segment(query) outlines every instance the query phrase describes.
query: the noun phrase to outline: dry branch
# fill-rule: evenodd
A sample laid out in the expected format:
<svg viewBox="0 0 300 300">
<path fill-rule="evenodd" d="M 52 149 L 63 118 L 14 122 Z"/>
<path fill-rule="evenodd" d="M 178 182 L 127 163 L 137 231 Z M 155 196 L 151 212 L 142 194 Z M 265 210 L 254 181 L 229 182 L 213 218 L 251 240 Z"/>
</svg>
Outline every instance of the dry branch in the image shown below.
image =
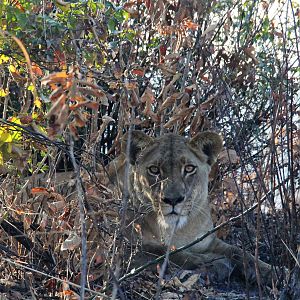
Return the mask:
<svg viewBox="0 0 300 300">
<path fill-rule="evenodd" d="M 9 259 L 2 257 L 0 257 L 1 260 L 6 262 L 17 267 L 21 269 L 24 269 L 34 273 L 39 274 L 48 278 L 50 278 L 62 283 L 66 283 L 70 285 L 71 286 L 78 288 L 81 288 L 81 285 L 76 284 L 72 282 L 62 279 L 59 278 L 40 271 L 27 266 Z M 90 289 L 88 288 L 84 288 L 84 290 L 93 294 L 96 295 L 103 297 L 105 299 L 109 299 L 111 298 L 106 295 Z"/>
<path fill-rule="evenodd" d="M 207 232 L 192 242 L 184 246 L 180 247 L 175 250 L 169 252 L 168 255 L 170 256 L 187 249 L 200 242 L 210 235 L 222 228 L 239 220 L 241 217 L 246 215 L 258 207 L 258 202 L 257 202 L 249 208 L 238 215 L 229 219 L 229 220 L 222 223 Z M 130 273 L 126 274 L 121 278 L 120 277 L 119 282 L 121 282 L 140 273 L 140 272 L 144 270 L 150 266 L 158 263 L 164 259 L 166 258 L 167 254 L 164 254 L 153 260 L 137 268 L 132 270 Z M 272 192 L 269 192 L 268 194 L 263 197 L 260 201 L 260 203 L 263 203 Z"/>
<path fill-rule="evenodd" d="M 85 288 L 87 280 L 87 234 L 86 230 L 85 211 L 85 205 L 86 201 L 82 181 L 80 175 L 80 170 L 77 164 L 74 154 L 74 142 L 72 137 L 70 136 L 71 140 L 70 145 L 70 156 L 74 169 L 76 176 L 76 185 L 78 197 L 79 209 L 80 213 L 81 235 L 81 254 L 82 252 L 81 259 L 81 282 L 80 299 L 85 299 Z"/>
</svg>

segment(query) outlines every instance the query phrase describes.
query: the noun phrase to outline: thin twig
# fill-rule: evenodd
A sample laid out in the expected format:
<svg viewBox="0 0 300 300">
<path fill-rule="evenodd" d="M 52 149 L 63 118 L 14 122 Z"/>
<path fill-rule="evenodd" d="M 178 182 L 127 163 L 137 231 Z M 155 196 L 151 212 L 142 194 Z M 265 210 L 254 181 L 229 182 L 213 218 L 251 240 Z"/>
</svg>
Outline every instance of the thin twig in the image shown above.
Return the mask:
<svg viewBox="0 0 300 300">
<path fill-rule="evenodd" d="M 128 137 L 126 147 L 126 158 L 124 174 L 124 180 L 122 193 L 122 197 L 120 217 L 120 222 L 119 233 L 118 233 L 121 237 L 120 241 L 119 242 L 119 249 L 122 249 L 122 237 L 123 237 L 126 225 L 126 217 L 128 205 L 129 195 L 129 188 L 130 184 L 129 179 L 129 172 L 130 168 L 129 161 L 130 161 L 129 157 L 130 157 L 132 133 L 132 126 L 130 126 L 129 129 L 128 133 Z M 119 291 L 120 297 L 122 297 L 122 292 L 119 287 L 118 283 L 120 283 L 120 281 L 119 280 L 115 281 L 115 279 L 113 285 L 112 300 L 115 299 Z M 116 267 L 114 276 L 118 279 L 120 274 L 120 253 L 118 253 L 117 258 Z"/>
<path fill-rule="evenodd" d="M 87 278 L 87 235 L 86 231 L 85 210 L 84 204 L 85 202 L 85 194 L 83 189 L 82 182 L 80 175 L 80 170 L 76 162 L 76 160 L 74 154 L 74 142 L 72 138 L 71 137 L 70 144 L 70 152 L 69 150 L 71 160 L 73 165 L 76 176 L 76 184 L 78 196 L 79 210 L 80 214 L 81 232 L 81 238 L 82 246 L 81 253 L 82 251 L 81 260 L 81 284 L 80 299 L 82 300 L 86 299 L 84 297 L 85 289 Z"/>
<path fill-rule="evenodd" d="M 162 265 L 159 273 L 159 277 L 157 285 L 155 299 L 159 299 L 161 291 L 161 283 L 168 265 L 169 258 L 172 245 L 172 241 L 176 231 L 178 224 L 179 224 L 180 216 L 182 213 L 182 209 L 183 211 L 185 201 L 191 197 L 192 192 L 192 188 L 189 188 L 188 192 L 186 196 L 182 206 L 179 212 L 178 211 L 178 216 L 176 222 L 173 227 L 171 231 L 170 238 L 170 242 L 168 245 L 165 255 L 164 261 Z"/>
<path fill-rule="evenodd" d="M 41 275 L 55 280 L 63 283 L 67 283 L 69 285 L 77 288 L 81 288 L 81 286 L 72 282 L 68 281 L 64 279 L 61 279 L 57 277 L 53 276 L 38 270 L 32 268 L 21 264 L 14 261 L 13 260 L 2 257 L 0 257 L 0 259 L 10 264 L 12 264 L 23 269 L 29 270 L 30 271 Z M 110 299 L 111 298 L 102 293 L 92 290 L 88 288 L 84 288 L 85 291 L 89 292 L 102 297 L 106 299 Z"/>
<path fill-rule="evenodd" d="M 233 217 L 210 230 L 192 242 L 184 246 L 180 247 L 173 251 L 169 251 L 169 256 L 173 255 L 186 249 L 187 249 L 200 242 L 210 235 L 222 228 L 238 220 L 243 216 L 254 210 L 258 205 L 258 203 L 255 203 L 255 204 L 237 216 Z M 164 254 L 153 260 L 135 269 L 131 270 L 131 272 L 125 275 L 119 279 L 119 283 L 127 279 L 136 275 L 145 269 L 150 266 L 158 263 L 163 260 L 166 256 L 166 254 Z M 261 204 L 267 197 L 266 194 L 261 200 Z"/>
</svg>

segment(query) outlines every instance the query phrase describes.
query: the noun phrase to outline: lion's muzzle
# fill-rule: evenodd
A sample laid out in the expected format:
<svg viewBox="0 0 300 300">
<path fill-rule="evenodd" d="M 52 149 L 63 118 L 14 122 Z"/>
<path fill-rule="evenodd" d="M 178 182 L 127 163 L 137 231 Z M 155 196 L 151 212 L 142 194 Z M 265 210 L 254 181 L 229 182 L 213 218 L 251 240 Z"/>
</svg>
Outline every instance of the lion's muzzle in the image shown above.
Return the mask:
<svg viewBox="0 0 300 300">
<path fill-rule="evenodd" d="M 178 196 L 180 197 L 173 198 L 165 197 L 161 200 L 165 203 L 170 205 L 174 208 L 177 204 L 182 202 L 184 201 L 184 197 L 182 196 Z"/>
</svg>

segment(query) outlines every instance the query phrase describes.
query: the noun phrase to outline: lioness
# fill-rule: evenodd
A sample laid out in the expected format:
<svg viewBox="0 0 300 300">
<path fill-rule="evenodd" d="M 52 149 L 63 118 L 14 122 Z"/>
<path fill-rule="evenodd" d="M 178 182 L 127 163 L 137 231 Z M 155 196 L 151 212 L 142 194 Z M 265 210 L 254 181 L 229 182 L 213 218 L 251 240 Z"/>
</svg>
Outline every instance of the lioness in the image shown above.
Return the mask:
<svg viewBox="0 0 300 300">
<path fill-rule="evenodd" d="M 128 133 L 123 139 L 121 156 L 109 165 L 109 174 L 120 184 L 124 187 L 124 172 L 127 149 L 130 164 L 128 186 L 129 194 L 134 207 L 142 211 L 140 223 L 141 227 L 143 248 L 147 251 L 161 254 L 168 245 L 173 245 L 177 248 L 187 244 L 200 237 L 213 227 L 208 198 L 208 177 L 212 166 L 216 161 L 218 155 L 222 148 L 222 139 L 219 134 L 212 132 L 201 132 L 190 140 L 175 134 L 167 134 L 157 138 L 150 137 L 140 131 L 131 131 L 130 146 L 126 146 L 128 141 Z M 188 249 L 178 253 L 170 258 L 174 262 L 187 268 L 195 268 L 210 262 L 215 269 L 219 269 L 220 264 L 227 266 L 230 272 L 236 265 L 249 280 L 253 280 L 256 274 L 255 270 L 254 257 L 238 248 L 228 244 L 217 238 L 214 233 Z M 258 259 L 258 266 L 263 279 L 270 283 L 271 266 Z"/>
</svg>

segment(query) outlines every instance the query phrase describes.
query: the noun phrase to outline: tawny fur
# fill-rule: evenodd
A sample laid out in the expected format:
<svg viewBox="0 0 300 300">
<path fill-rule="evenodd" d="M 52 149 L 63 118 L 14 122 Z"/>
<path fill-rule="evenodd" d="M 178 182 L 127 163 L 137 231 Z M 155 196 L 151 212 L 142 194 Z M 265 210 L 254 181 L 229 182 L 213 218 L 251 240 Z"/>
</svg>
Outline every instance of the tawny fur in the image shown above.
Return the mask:
<svg viewBox="0 0 300 300">
<path fill-rule="evenodd" d="M 185 245 L 200 237 L 213 227 L 208 198 L 208 178 L 210 170 L 222 148 L 222 138 L 215 132 L 204 132 L 200 133 L 190 140 L 175 134 L 168 134 L 155 139 L 139 131 L 132 131 L 129 147 L 127 147 L 128 135 L 124 136 L 121 156 L 111 163 L 109 167 L 110 176 L 123 188 L 125 162 L 127 157 L 130 164 L 129 171 L 129 192 L 132 203 L 136 210 L 142 212 L 139 220 L 142 230 L 142 241 L 144 249 L 161 254 L 168 245 L 173 245 L 177 248 Z M 256 275 L 254 260 L 252 255 L 224 242 L 217 238 L 214 233 L 188 249 L 177 254 L 170 258 L 177 264 L 189 268 L 196 268 L 206 264 L 223 273 L 225 268 L 220 268 L 220 264 L 227 267 L 229 274 L 235 266 L 250 280 L 254 280 Z M 258 259 L 258 266 L 263 279 L 270 284 L 271 266 Z M 182 199 L 183 196 L 184 200 L 174 205 L 166 203 L 163 199 Z M 185 172 L 186 165 L 195 167 L 191 174 Z M 154 166 L 159 169 L 159 174 L 152 174 L 150 169 Z M 129 148 L 129 153 L 125 152 Z"/>
</svg>

